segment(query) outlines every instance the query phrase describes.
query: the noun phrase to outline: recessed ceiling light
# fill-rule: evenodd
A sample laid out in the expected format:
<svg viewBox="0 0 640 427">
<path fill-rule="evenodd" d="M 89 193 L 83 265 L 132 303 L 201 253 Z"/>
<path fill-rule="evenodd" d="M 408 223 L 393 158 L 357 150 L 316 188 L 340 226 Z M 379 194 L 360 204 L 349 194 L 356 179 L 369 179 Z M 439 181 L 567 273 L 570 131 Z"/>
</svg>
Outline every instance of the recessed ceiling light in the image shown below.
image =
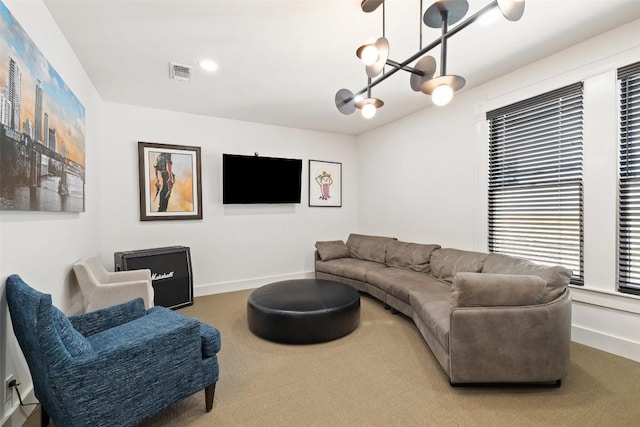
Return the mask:
<svg viewBox="0 0 640 427">
<path fill-rule="evenodd" d="M 219 68 L 218 67 L 217 63 L 212 60 L 206 59 L 202 59 L 204 60 L 199 61 L 199 66 L 203 69 L 211 72 L 215 71 Z"/>
</svg>

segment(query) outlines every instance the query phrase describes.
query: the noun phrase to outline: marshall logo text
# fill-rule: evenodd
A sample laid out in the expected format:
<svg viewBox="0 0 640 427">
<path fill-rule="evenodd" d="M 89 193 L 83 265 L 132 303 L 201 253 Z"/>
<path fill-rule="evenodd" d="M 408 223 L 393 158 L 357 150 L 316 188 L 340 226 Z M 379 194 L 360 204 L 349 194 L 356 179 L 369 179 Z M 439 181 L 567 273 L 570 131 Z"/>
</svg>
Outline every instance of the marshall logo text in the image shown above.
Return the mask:
<svg viewBox="0 0 640 427">
<path fill-rule="evenodd" d="M 171 271 L 171 272 L 159 274 L 155 273 L 153 273 L 151 278 L 152 280 L 153 281 L 171 278 L 174 276 L 174 271 Z"/>
</svg>

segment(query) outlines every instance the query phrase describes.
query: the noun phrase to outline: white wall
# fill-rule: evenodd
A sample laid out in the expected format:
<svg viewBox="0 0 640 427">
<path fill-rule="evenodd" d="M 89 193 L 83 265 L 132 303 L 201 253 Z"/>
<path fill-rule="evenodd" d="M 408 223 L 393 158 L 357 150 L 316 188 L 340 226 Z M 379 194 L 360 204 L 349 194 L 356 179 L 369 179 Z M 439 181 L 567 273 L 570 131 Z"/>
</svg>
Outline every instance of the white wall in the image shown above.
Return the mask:
<svg viewBox="0 0 640 427">
<path fill-rule="evenodd" d="M 487 251 L 487 186 L 488 152 L 485 112 L 582 80 L 585 86 L 584 225 L 585 287 L 573 289 L 573 340 L 640 361 L 640 298 L 616 292 L 616 259 L 617 129 L 618 112 L 615 69 L 640 60 L 640 21 L 636 21 L 512 73 L 457 95 L 449 106 L 427 108 L 397 122 L 358 137 L 358 226 L 360 232 L 390 235 L 403 239 L 479 251 Z"/>
<path fill-rule="evenodd" d="M 354 137 L 269 126 L 102 102 L 70 47 L 40 0 L 8 0 L 4 3 L 86 108 L 86 212 L 80 214 L 0 211 L 0 333 L 0 380 L 11 374 L 22 384 L 22 394 L 31 396 L 32 386 L 27 367 L 13 334 L 5 300 L 4 283 L 8 274 L 17 273 L 39 290 L 52 294 L 54 304 L 68 312 L 76 312 L 81 300 L 71 269 L 72 264 L 82 258 L 97 254 L 110 270 L 113 266 L 113 253 L 117 251 L 173 245 L 185 245 L 191 247 L 196 295 L 254 287 L 276 279 L 308 276 L 312 274 L 314 241 L 329 239 L 343 239 L 356 228 L 357 201 L 356 196 L 357 156 Z M 201 146 L 204 220 L 140 222 L 139 217 L 137 141 Z M 221 201 L 221 162 L 222 152 L 303 158 L 303 186 L 302 203 L 293 205 L 222 206 Z M 343 208 L 308 208 L 308 159 L 342 162 L 343 168 Z M 0 425 L 20 426 L 28 414 L 14 403 L 0 406 Z"/>
<path fill-rule="evenodd" d="M 344 239 L 356 228 L 356 193 L 357 157 L 354 137 L 257 124 L 111 103 L 104 103 L 105 145 L 101 160 L 103 181 L 99 192 L 103 201 L 100 237 L 102 262 L 113 269 L 113 252 L 176 245 L 183 245 L 191 248 L 194 280 L 194 291 L 196 295 L 257 286 L 276 279 L 309 275 L 313 270 L 313 253 L 315 240 Z M 149 221 L 139 221 L 138 161 L 137 141 L 196 146 L 201 147 L 202 160 L 203 220 Z M 302 185 L 302 203 L 278 205 L 222 205 L 222 153 L 251 155 L 255 152 L 263 156 L 298 158 L 303 160 Z M 339 208 L 308 207 L 308 159 L 341 162 L 343 170 L 343 206 Z"/>
<path fill-rule="evenodd" d="M 358 210 L 358 229 L 362 232 L 385 235 L 411 241 L 427 243 L 438 243 L 444 246 L 473 249 L 476 224 L 474 216 L 477 194 L 475 175 L 476 164 L 473 160 L 476 149 L 472 105 L 456 99 L 455 110 L 431 108 L 412 115 L 397 123 L 376 130 L 359 137 Z"/>
<path fill-rule="evenodd" d="M 28 370 L 14 337 L 5 300 L 5 280 L 8 275 L 17 273 L 27 282 L 42 291 L 52 294 L 54 303 L 64 310 L 69 308 L 79 296 L 77 287 L 71 277 L 71 264 L 87 254 L 94 253 L 98 250 L 98 224 L 100 220 L 100 198 L 98 192 L 100 176 L 98 164 L 102 125 L 101 100 L 70 47 L 42 2 L 38 0 L 3 0 L 6 6 L 86 109 L 86 168 L 87 172 L 86 191 L 86 212 L 78 214 L 60 213 L 0 211 L 0 290 L 2 298 L 0 302 L 0 349 L 1 353 L 0 376 L 3 386 L 5 377 L 11 374 L 22 384 L 21 391 L 24 396 L 31 388 Z M 5 405 L 0 401 L 0 425 L 16 410 L 17 401 L 14 400 L 13 405 Z M 11 421 L 11 425 L 18 425 L 24 414 L 18 413 Z"/>
</svg>

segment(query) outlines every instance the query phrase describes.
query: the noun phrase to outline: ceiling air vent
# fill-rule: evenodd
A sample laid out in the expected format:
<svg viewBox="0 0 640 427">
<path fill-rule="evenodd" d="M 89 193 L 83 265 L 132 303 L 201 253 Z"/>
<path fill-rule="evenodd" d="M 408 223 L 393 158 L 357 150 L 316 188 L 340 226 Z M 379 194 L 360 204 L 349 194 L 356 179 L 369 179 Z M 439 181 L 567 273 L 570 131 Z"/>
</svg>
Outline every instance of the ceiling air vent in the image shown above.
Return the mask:
<svg viewBox="0 0 640 427">
<path fill-rule="evenodd" d="M 173 79 L 189 82 L 191 79 L 192 67 L 190 66 L 170 62 L 170 78 Z"/>
</svg>

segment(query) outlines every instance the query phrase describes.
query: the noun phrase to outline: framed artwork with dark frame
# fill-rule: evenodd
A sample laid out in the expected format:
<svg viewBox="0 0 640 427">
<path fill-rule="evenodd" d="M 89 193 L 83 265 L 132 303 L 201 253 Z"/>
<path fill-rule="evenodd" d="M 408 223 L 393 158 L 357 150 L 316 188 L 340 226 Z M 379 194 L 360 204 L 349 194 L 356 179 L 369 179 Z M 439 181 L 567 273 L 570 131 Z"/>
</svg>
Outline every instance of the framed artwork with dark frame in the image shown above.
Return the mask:
<svg viewBox="0 0 640 427">
<path fill-rule="evenodd" d="M 314 160 L 309 160 L 309 207 L 342 207 L 342 163 Z"/>
<path fill-rule="evenodd" d="M 155 220 L 171 220 L 202 219 L 201 162 L 201 151 L 200 147 L 142 142 L 138 142 L 139 178 L 140 206 L 140 220 L 144 221 Z"/>
</svg>

